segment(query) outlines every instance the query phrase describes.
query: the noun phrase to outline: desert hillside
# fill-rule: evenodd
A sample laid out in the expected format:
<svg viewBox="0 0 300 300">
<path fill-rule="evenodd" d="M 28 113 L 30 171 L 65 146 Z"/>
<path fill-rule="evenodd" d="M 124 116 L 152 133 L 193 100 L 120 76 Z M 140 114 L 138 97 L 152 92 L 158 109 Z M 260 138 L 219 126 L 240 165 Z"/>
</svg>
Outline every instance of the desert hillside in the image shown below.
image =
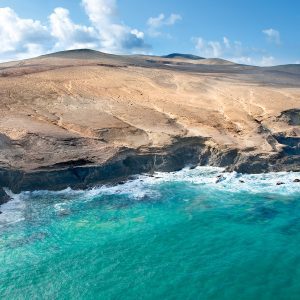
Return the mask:
<svg viewBox="0 0 300 300">
<path fill-rule="evenodd" d="M 194 59 L 176 54 L 170 57 L 126 56 L 116 56 L 89 50 L 78 50 L 57 53 L 28 60 L 0 64 L 0 165 L 2 186 L 8 185 L 8 172 L 17 172 L 24 175 L 43 171 L 102 166 L 134 156 L 154 157 L 155 167 L 155 156 L 170 156 L 182 146 L 182 155 L 197 147 L 197 157 L 183 158 L 184 163 L 192 163 L 224 165 L 242 172 L 258 172 L 272 170 L 299 170 L 300 108 L 300 66 L 294 65 L 265 68 L 233 64 L 227 61 L 212 59 Z M 173 162 L 180 160 L 180 155 L 176 155 Z M 14 182 L 18 179 L 9 179 Z"/>
</svg>

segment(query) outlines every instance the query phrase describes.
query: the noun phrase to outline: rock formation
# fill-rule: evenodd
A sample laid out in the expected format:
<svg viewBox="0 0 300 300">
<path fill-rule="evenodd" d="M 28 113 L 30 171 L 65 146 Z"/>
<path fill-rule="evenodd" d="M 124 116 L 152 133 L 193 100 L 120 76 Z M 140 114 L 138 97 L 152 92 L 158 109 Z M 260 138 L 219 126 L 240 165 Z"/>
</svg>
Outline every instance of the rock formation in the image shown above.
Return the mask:
<svg viewBox="0 0 300 300">
<path fill-rule="evenodd" d="M 75 50 L 51 54 L 28 60 L 0 64 L 0 187 L 7 187 L 16 192 L 35 189 L 60 189 L 68 186 L 85 187 L 91 184 L 123 179 L 133 174 L 158 170 L 177 170 L 187 165 L 206 165 L 223 166 L 230 170 L 253 173 L 271 171 L 300 170 L 300 65 L 291 65 L 265 68 L 241 65 L 218 59 L 192 59 L 176 54 L 174 58 L 149 56 L 116 56 L 89 50 Z"/>
</svg>

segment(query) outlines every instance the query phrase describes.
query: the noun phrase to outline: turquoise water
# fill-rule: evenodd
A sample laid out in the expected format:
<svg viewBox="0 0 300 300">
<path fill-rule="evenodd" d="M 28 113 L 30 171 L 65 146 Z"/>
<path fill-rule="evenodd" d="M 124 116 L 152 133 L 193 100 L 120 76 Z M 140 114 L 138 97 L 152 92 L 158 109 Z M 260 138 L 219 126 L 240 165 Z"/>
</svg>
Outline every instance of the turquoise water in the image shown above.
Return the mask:
<svg viewBox="0 0 300 300">
<path fill-rule="evenodd" d="M 227 173 L 216 183 L 220 170 L 215 168 L 197 168 L 168 174 L 157 174 L 153 177 L 141 176 L 125 184 L 113 187 L 104 187 L 87 191 L 37 192 L 14 195 L 14 200 L 0 208 L 3 212 L 0 216 L 0 299 L 244 299 L 300 299 L 300 184 L 292 181 L 300 177 L 299 173 L 288 173 L 242 176 L 235 173 Z M 276 181 L 283 181 L 284 185 L 277 186 Z"/>
</svg>

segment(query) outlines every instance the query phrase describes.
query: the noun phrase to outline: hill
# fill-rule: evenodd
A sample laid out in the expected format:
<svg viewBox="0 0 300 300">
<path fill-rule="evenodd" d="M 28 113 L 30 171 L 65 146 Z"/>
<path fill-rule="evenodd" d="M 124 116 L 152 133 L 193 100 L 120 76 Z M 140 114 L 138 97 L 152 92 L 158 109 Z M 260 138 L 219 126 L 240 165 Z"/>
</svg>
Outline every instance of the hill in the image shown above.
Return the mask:
<svg viewBox="0 0 300 300">
<path fill-rule="evenodd" d="M 201 57 L 195 55 L 189 54 L 174 53 L 170 54 L 169 54 L 161 57 L 166 58 L 176 58 L 174 59 L 178 58 L 182 59 L 183 57 L 183 59 L 198 60 L 203 59 L 205 58 Z"/>
<path fill-rule="evenodd" d="M 0 186 L 7 186 L 14 190 L 75 187 L 84 187 L 90 184 L 121 179 L 133 174 L 158 170 L 176 170 L 188 165 L 205 164 L 225 167 L 242 172 L 253 172 L 299 170 L 299 145 L 300 133 L 299 122 L 300 84 L 298 66 L 263 68 L 226 63 L 205 64 L 205 59 L 180 61 L 176 58 L 156 58 L 145 56 L 120 56 L 84 49 L 56 53 L 32 59 L 4 64 L 0 64 Z"/>
</svg>

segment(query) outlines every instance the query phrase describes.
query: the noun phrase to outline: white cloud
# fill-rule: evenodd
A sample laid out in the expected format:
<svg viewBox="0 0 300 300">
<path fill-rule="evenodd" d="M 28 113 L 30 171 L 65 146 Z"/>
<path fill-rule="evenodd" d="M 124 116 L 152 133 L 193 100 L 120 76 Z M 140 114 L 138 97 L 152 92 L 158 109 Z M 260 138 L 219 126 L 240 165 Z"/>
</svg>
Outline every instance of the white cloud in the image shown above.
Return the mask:
<svg viewBox="0 0 300 300">
<path fill-rule="evenodd" d="M 271 42 L 272 42 L 278 45 L 281 44 L 280 32 L 272 28 L 268 28 L 270 29 L 266 29 L 262 31 L 266 36 L 268 41 Z"/>
<path fill-rule="evenodd" d="M 63 8 L 56 8 L 53 13 L 49 17 L 51 34 L 57 41 L 54 48 L 58 50 L 65 49 L 91 48 L 95 48 L 98 46 L 99 42 L 96 31 L 93 27 L 89 27 L 81 25 L 74 24 L 70 18 L 68 10 Z"/>
<path fill-rule="evenodd" d="M 156 17 L 150 17 L 147 22 L 148 26 L 152 27 L 153 28 L 157 28 L 161 26 L 162 26 L 163 23 L 165 19 L 165 15 L 161 13 L 161 14 Z"/>
<path fill-rule="evenodd" d="M 195 44 L 195 48 L 198 54 L 201 56 L 209 58 L 214 57 L 221 57 L 224 52 L 224 47 L 228 46 L 229 45 L 229 41 L 226 37 L 225 39 L 227 39 L 222 42 L 224 43 L 217 41 L 207 41 L 202 38 L 202 37 L 198 37 L 192 39 Z"/>
<path fill-rule="evenodd" d="M 145 43 L 143 32 L 125 25 L 118 18 L 116 0 L 82 0 L 83 7 L 89 18 L 91 25 L 87 26 L 74 23 L 71 18 L 68 10 L 64 8 L 58 7 L 49 15 L 47 24 L 43 24 L 38 20 L 28 19 L 24 19 L 18 16 L 14 10 L 8 7 L 4 8 L 0 8 L 0 53 L 1 61 L 5 61 L 15 59 L 23 59 L 54 51 L 83 48 L 90 48 L 113 53 L 145 53 L 149 50 L 150 46 Z M 170 23 L 176 22 L 176 16 L 172 16 L 169 20 Z"/>
<path fill-rule="evenodd" d="M 231 45 L 229 39 L 227 37 L 223 37 L 223 42 L 226 48 L 229 49 L 231 48 Z"/>
<path fill-rule="evenodd" d="M 272 66 L 276 64 L 277 64 L 275 58 L 272 56 L 257 56 L 253 57 L 247 56 L 240 56 L 238 57 L 227 57 L 228 60 L 240 64 L 253 65 L 265 67 L 268 66 Z"/>
<path fill-rule="evenodd" d="M 91 48 L 114 53 L 148 53 L 149 47 L 145 42 L 145 33 L 135 28 L 132 28 L 123 23 L 118 16 L 116 0 L 81 0 L 82 5 L 91 23 L 89 26 L 85 25 L 77 24 L 73 22 L 67 9 L 58 7 L 50 15 L 47 23 L 43 24 L 38 20 L 21 18 L 14 10 L 8 7 L 0 8 L 0 54 L 1 60 L 21 59 L 35 56 L 52 51 L 79 48 Z M 220 40 L 206 40 L 201 37 L 197 37 L 192 39 L 195 45 L 195 51 L 200 55 L 206 57 L 220 57 L 240 63 L 261 65 L 265 66 L 274 64 L 276 62 L 275 58 L 261 49 L 256 49 L 243 46 L 241 42 L 237 41 L 232 41 L 228 38 L 224 37 Z M 179 14 L 172 14 L 168 16 L 161 14 L 156 17 L 149 18 L 147 22 L 148 28 L 148 33 L 153 36 L 162 35 L 162 28 L 174 25 L 183 18 Z M 276 30 L 271 28 L 263 30 L 263 32 L 269 40 L 280 45 L 280 33 Z"/>
<path fill-rule="evenodd" d="M 144 50 L 150 47 L 145 43 L 144 38 L 144 33 L 136 29 L 133 29 L 123 24 L 118 18 L 116 0 L 82 0 L 82 4 L 90 20 L 98 34 L 101 45 L 101 50 L 115 53 Z"/>
<path fill-rule="evenodd" d="M 271 66 L 275 64 L 275 58 L 272 56 L 263 56 L 261 59 L 260 63 L 258 64 L 261 66 Z"/>
<path fill-rule="evenodd" d="M 23 58 L 34 55 L 38 55 L 44 52 L 44 48 L 51 38 L 46 26 L 42 25 L 40 21 L 29 19 L 23 19 L 18 16 L 11 8 L 7 7 L 3 8 L 0 8 L 0 49 L 1 59 L 16 59 Z"/>
<path fill-rule="evenodd" d="M 181 15 L 177 14 L 172 14 L 169 16 L 170 17 L 166 19 L 166 25 L 170 26 L 175 24 L 178 21 L 182 20 L 182 19 Z"/>
<path fill-rule="evenodd" d="M 172 13 L 169 17 L 167 17 L 162 13 L 155 17 L 150 17 L 147 22 L 148 28 L 148 32 L 150 36 L 154 36 L 153 37 L 162 35 L 162 32 L 158 29 L 164 26 L 171 26 L 173 25 L 182 19 L 181 15 Z"/>
<path fill-rule="evenodd" d="M 231 56 L 240 57 L 243 59 L 245 58 L 244 51 L 245 50 L 241 42 L 237 41 L 230 41 L 228 37 L 223 37 L 223 39 L 219 41 L 215 40 L 206 40 L 201 37 L 195 37 L 197 38 L 192 38 L 193 43 L 194 42 L 197 53 L 201 56 L 209 58 L 216 57 L 227 57 Z"/>
<path fill-rule="evenodd" d="M 232 57 L 227 59 L 231 61 L 232 61 L 239 64 L 254 65 L 255 63 L 252 57 L 246 56 L 241 56 L 237 57 Z"/>
<path fill-rule="evenodd" d="M 264 50 L 260 49 L 246 47 L 239 41 L 230 41 L 228 37 L 223 37 L 221 41 L 215 40 L 216 41 L 211 40 L 207 41 L 201 37 L 192 38 L 193 43 L 194 42 L 196 53 L 201 56 L 208 58 L 221 58 L 225 59 L 241 64 L 256 65 L 263 66 L 267 66 L 274 65 L 276 61 L 274 57 L 266 54 Z"/>
</svg>

